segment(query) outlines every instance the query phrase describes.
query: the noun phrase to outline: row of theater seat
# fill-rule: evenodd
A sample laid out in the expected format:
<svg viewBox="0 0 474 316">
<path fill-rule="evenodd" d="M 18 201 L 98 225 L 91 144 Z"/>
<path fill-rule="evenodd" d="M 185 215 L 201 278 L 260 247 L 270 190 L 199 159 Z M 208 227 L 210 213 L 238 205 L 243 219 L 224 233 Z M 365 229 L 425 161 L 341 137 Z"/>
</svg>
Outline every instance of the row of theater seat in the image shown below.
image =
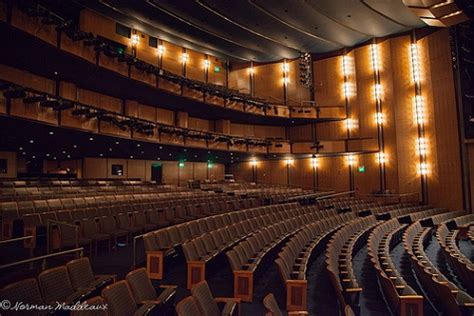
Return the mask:
<svg viewBox="0 0 474 316">
<path fill-rule="evenodd" d="M 457 244 L 458 240 L 466 238 L 466 231 L 468 227 L 473 227 L 474 223 L 474 215 L 472 214 L 456 217 L 451 224 L 447 222 L 441 223 L 436 230 L 436 238 L 440 246 L 442 252 L 448 264 L 454 271 L 459 278 L 463 285 L 468 291 L 471 296 L 474 296 L 474 265 L 470 258 L 468 258 L 465 254 L 461 252 Z M 448 226 L 454 226 L 452 224 L 456 226 L 449 230 Z"/>
<path fill-rule="evenodd" d="M 474 299 L 446 277 L 438 269 L 431 261 L 425 253 L 424 246 L 431 236 L 432 230 L 431 226 L 423 227 L 423 222 L 419 220 L 410 225 L 403 235 L 403 243 L 405 250 L 409 255 L 414 270 L 424 290 L 429 296 L 431 300 L 436 302 L 436 305 L 441 307 L 441 313 L 448 315 L 471 315 L 474 311 Z M 452 219 L 465 214 L 464 212 L 447 212 L 449 213 L 439 214 L 432 217 L 429 219 L 435 226 L 444 221 Z M 462 279 L 463 275 L 457 275 Z"/>
<path fill-rule="evenodd" d="M 72 305 L 76 303 L 83 303 L 96 308 L 91 310 L 82 310 L 73 311 L 70 315 L 104 315 L 111 316 L 134 315 L 168 315 L 172 313 L 174 308 L 174 300 L 176 293 L 176 286 L 169 286 L 163 285 L 158 289 L 154 287 L 144 268 L 133 270 L 126 275 L 125 280 L 116 282 L 116 275 L 94 275 L 87 257 L 70 261 L 64 266 L 48 269 L 40 273 L 37 279 L 31 278 L 12 283 L 0 290 L 0 298 L 9 300 L 13 304 L 20 302 L 31 306 L 38 305 L 49 305 L 56 308 L 60 302 Z M 35 314 L 44 315 L 52 313 L 49 311 L 36 311 Z M 21 315 L 21 312 L 12 312 L 11 315 Z M 67 314 L 67 310 L 55 314 Z"/>
<path fill-rule="evenodd" d="M 408 225 L 406 221 L 402 220 L 405 216 L 396 217 L 376 227 L 369 236 L 367 246 L 370 259 L 376 271 L 376 274 L 382 291 L 391 309 L 396 313 L 406 312 L 419 313 L 423 313 L 423 297 L 412 288 L 402 276 L 391 258 L 390 251 L 401 242 L 402 236 Z M 440 209 L 426 209 L 408 215 L 408 222 L 413 222 L 422 219 L 426 219 L 437 214 L 446 212 L 446 210 Z"/>
</svg>

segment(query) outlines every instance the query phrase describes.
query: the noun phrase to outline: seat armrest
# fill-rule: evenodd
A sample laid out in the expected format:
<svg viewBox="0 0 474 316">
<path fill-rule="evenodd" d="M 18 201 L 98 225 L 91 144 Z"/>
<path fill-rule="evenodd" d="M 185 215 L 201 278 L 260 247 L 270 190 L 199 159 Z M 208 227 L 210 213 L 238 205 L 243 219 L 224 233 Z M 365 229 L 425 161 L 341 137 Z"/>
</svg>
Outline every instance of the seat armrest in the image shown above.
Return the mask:
<svg viewBox="0 0 474 316">
<path fill-rule="evenodd" d="M 304 315 L 308 315 L 308 312 L 306 311 L 288 311 L 288 316 L 295 316 Z"/>
<path fill-rule="evenodd" d="M 164 288 L 162 289 L 171 288 L 176 289 L 177 287 L 177 285 L 160 285 L 159 288 Z"/>
</svg>

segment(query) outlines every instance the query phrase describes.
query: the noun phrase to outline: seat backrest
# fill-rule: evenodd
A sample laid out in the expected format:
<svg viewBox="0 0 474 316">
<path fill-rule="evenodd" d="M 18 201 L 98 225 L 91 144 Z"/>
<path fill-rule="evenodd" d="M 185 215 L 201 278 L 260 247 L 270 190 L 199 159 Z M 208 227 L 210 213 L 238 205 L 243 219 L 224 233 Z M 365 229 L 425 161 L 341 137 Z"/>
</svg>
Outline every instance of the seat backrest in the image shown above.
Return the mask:
<svg viewBox="0 0 474 316">
<path fill-rule="evenodd" d="M 7 286 L 0 290 L 0 298 L 3 300 L 7 300 L 11 302 L 21 302 L 29 304 L 43 304 L 43 300 L 37 280 L 33 278 L 29 278 L 24 280 L 13 283 Z"/>
<path fill-rule="evenodd" d="M 128 283 L 133 296 L 135 300 L 135 302 L 139 304 L 147 300 L 154 300 L 158 297 L 155 289 L 152 284 L 148 276 L 145 268 L 140 268 L 130 272 L 126 275 L 126 279 Z"/>
<path fill-rule="evenodd" d="M 283 314 L 279 307 L 275 298 L 273 294 L 271 292 L 264 297 L 263 302 L 264 305 L 267 310 L 272 313 L 273 316 L 283 316 Z"/>
<path fill-rule="evenodd" d="M 200 316 L 202 315 L 200 311 L 196 301 L 192 296 L 189 296 L 179 302 L 176 307 L 176 312 L 178 316 Z"/>
<path fill-rule="evenodd" d="M 72 285 L 69 278 L 67 270 L 65 266 L 58 267 L 46 270 L 39 274 L 38 280 L 43 296 L 45 302 L 49 303 L 58 301 L 59 302 L 64 302 L 70 295 L 74 293 Z"/>
<path fill-rule="evenodd" d="M 219 316 L 220 314 L 217 304 L 214 300 L 214 298 L 206 281 L 201 281 L 192 287 L 191 291 L 192 295 L 198 304 L 202 312 L 202 315 L 207 316 Z"/>
<path fill-rule="evenodd" d="M 134 315 L 137 309 L 137 306 L 134 300 L 128 285 L 126 281 L 122 280 L 106 287 L 102 292 L 102 296 L 105 300 L 106 304 L 108 304 L 108 310 L 111 315 Z"/>
<path fill-rule="evenodd" d="M 84 237 L 86 238 L 90 238 L 94 235 L 97 234 L 99 230 L 95 221 L 96 220 L 87 219 L 83 219 L 81 222 L 82 229 Z"/>
<path fill-rule="evenodd" d="M 67 262 L 66 266 L 70 280 L 74 290 L 87 287 L 90 283 L 94 281 L 95 278 L 89 260 L 86 256 L 82 258 L 77 259 Z"/>
</svg>

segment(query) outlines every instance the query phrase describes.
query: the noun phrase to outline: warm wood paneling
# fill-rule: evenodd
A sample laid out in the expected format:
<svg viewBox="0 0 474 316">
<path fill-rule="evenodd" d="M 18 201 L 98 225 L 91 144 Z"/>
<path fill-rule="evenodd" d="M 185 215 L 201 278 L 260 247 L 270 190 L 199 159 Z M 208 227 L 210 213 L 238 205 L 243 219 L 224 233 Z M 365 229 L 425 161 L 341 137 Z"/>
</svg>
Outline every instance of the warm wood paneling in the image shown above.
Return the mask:
<svg viewBox="0 0 474 316">
<path fill-rule="evenodd" d="M 460 146 L 458 129 L 457 110 L 453 75 L 451 63 L 451 53 L 448 29 L 442 29 L 420 40 L 418 44 L 422 65 L 422 93 L 424 97 L 427 119 L 425 126 L 426 136 L 430 141 L 431 150 L 428 156 L 428 162 L 432 168 L 428 178 L 428 199 L 430 204 L 440 207 L 445 207 L 455 210 L 463 209 L 461 160 L 459 146 Z"/>
<path fill-rule="evenodd" d="M 380 169 L 378 161 L 376 154 L 366 154 L 362 155 L 357 155 L 357 163 L 354 167 L 354 187 L 357 192 L 361 194 L 374 193 L 380 191 Z M 358 168 L 363 166 L 365 167 L 365 172 L 359 172 Z"/>
<path fill-rule="evenodd" d="M 208 58 L 210 62 L 210 65 L 208 73 L 208 82 L 214 84 L 218 85 L 225 86 L 226 71 L 225 60 L 220 59 L 212 56 L 209 56 Z M 214 68 L 216 67 L 220 68 L 218 69 Z"/>
<path fill-rule="evenodd" d="M 243 93 L 250 93 L 250 84 L 249 69 L 248 67 L 245 67 L 237 69 L 233 69 L 233 70 L 229 72 L 228 81 L 228 87 L 231 89 L 237 90 Z"/>
<path fill-rule="evenodd" d="M 55 29 L 56 25 L 46 25 L 41 22 L 41 18 L 32 18 L 15 7 L 13 7 L 12 10 L 11 25 L 31 34 L 45 41 L 54 46 L 58 45 L 57 44 L 57 33 Z"/>
<path fill-rule="evenodd" d="M 319 186 L 319 190 L 326 190 L 345 191 L 349 190 L 349 169 L 347 163 L 346 158 L 342 156 L 338 156 L 336 157 L 327 157 L 319 158 L 318 162 L 319 164 L 318 172 Z"/>
<path fill-rule="evenodd" d="M 311 98 L 311 94 L 309 90 L 300 83 L 299 68 L 299 59 L 292 61 L 288 61 L 289 69 L 288 75 L 289 81 L 287 88 L 287 92 L 290 105 L 296 104 L 297 105 L 301 104 L 301 101 L 309 101 Z"/>
<path fill-rule="evenodd" d="M 197 130 L 208 131 L 213 131 L 214 129 L 214 125 L 213 121 L 206 120 L 192 117 L 189 117 L 188 122 L 188 128 Z"/>
<path fill-rule="evenodd" d="M 276 160 L 274 161 L 259 161 L 257 167 L 257 180 L 259 183 L 263 183 L 275 185 L 288 185 L 287 168 L 285 161 L 281 160 Z"/>
<path fill-rule="evenodd" d="M 84 158 L 83 161 L 83 177 L 87 179 L 106 178 L 107 178 L 108 174 L 108 170 L 107 159 L 101 158 Z"/>
<path fill-rule="evenodd" d="M 183 49 L 178 46 L 168 42 L 163 42 L 164 47 L 164 51 L 162 59 L 162 68 L 175 74 L 180 75 L 182 74 L 182 57 Z"/>
<path fill-rule="evenodd" d="M 131 39 L 120 35 L 116 33 L 116 22 L 94 11 L 87 9 L 82 9 L 80 15 L 79 28 L 84 31 L 92 33 L 98 35 L 127 46 L 127 53 L 131 53 L 130 49 Z"/>
<path fill-rule="evenodd" d="M 255 80 L 255 96 L 258 97 L 269 100 L 269 101 L 282 104 L 284 103 L 283 74 L 282 63 L 272 63 L 259 65 L 254 66 L 255 72 L 254 76 Z"/>
<path fill-rule="evenodd" d="M 330 106 L 345 105 L 343 90 L 344 77 L 343 79 L 342 56 L 315 61 L 313 65 L 313 71 L 315 90 L 315 96 L 316 104 L 320 106 Z"/>
<path fill-rule="evenodd" d="M 294 187 L 301 187 L 307 189 L 314 189 L 314 169 L 311 163 L 311 159 L 309 158 L 307 159 L 298 159 L 294 160 L 293 164 L 290 165 L 290 185 Z"/>
<path fill-rule="evenodd" d="M 127 170 L 128 174 L 127 175 L 129 179 L 139 179 L 144 180 L 146 177 L 146 161 L 144 160 L 140 160 L 128 159 L 127 162 Z"/>
<path fill-rule="evenodd" d="M 304 125 L 289 127 L 288 130 L 288 139 L 292 141 L 312 141 L 313 139 L 313 126 L 310 124 L 306 124 L 308 125 Z"/>
<path fill-rule="evenodd" d="M 186 64 L 186 77 L 191 79 L 200 81 L 204 82 L 205 80 L 205 63 L 204 65 L 205 55 L 203 54 L 190 49 L 187 49 L 186 52 L 188 54 L 188 58 Z"/>
</svg>

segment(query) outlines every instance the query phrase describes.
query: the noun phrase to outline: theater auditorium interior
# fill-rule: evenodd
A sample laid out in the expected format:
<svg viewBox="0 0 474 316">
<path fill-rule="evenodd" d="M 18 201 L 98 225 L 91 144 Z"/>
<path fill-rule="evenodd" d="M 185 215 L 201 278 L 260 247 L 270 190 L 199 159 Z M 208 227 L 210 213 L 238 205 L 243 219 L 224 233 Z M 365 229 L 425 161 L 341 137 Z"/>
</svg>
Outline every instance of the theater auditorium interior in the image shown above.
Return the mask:
<svg viewBox="0 0 474 316">
<path fill-rule="evenodd" d="M 277 316 L 286 315 L 373 316 L 474 316 L 474 22 L 474 3 L 469 0 L 180 0 L 0 0 L 0 165 L 0 315 L 50 315 Z"/>
</svg>

